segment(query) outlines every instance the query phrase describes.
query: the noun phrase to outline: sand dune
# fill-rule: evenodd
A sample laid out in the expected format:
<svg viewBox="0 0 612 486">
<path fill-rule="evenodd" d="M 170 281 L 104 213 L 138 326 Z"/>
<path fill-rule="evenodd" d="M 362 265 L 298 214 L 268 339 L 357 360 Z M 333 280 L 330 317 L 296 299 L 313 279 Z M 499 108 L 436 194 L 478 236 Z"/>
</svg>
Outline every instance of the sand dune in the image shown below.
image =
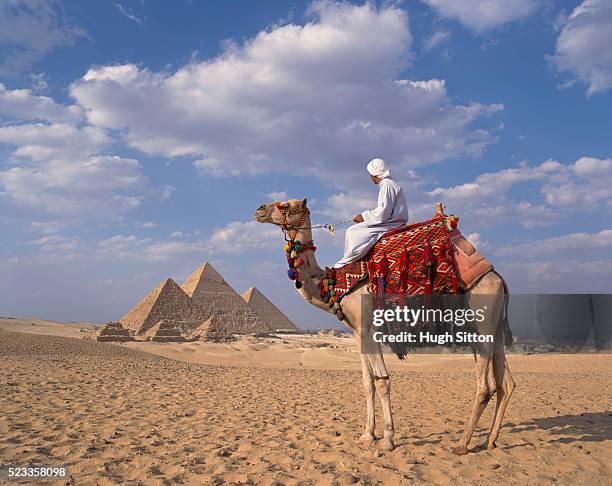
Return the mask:
<svg viewBox="0 0 612 486">
<path fill-rule="evenodd" d="M 0 371 L 0 455 L 3 463 L 68 464 L 73 484 L 413 484 L 422 481 L 429 484 L 609 484 L 612 443 L 611 397 L 612 359 L 611 355 L 541 355 L 509 357 L 519 387 L 509 407 L 497 450 L 475 452 L 462 457 L 451 455 L 449 448 L 458 435 L 471 403 L 473 390 L 472 364 L 464 356 L 426 365 L 393 365 L 393 396 L 398 448 L 390 453 L 359 443 L 364 410 L 359 370 L 238 366 L 190 363 L 159 357 L 120 345 L 58 337 L 0 332 L 0 354 L 4 363 Z M 483 437 L 492 415 L 489 410 L 476 434 L 474 445 Z M 185 349 L 184 356 L 199 353 Z M 265 347 L 251 353 L 267 353 Z"/>
</svg>

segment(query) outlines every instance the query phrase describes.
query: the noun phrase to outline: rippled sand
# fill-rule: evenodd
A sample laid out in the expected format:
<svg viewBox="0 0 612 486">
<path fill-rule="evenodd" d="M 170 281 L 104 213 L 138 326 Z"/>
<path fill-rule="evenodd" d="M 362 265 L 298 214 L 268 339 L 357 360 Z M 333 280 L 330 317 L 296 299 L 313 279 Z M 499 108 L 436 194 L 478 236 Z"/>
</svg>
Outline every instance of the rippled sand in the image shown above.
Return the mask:
<svg viewBox="0 0 612 486">
<path fill-rule="evenodd" d="M 554 355 L 510 356 L 510 361 L 518 386 L 509 407 L 496 451 L 476 451 L 460 458 L 448 451 L 458 436 L 471 405 L 474 388 L 472 365 L 468 357 L 447 358 L 419 363 L 420 357 L 392 366 L 392 390 L 398 448 L 391 453 L 357 442 L 363 425 L 364 405 L 360 371 L 344 369 L 315 369 L 298 365 L 286 368 L 215 365 L 177 361 L 117 345 L 53 336 L 0 332 L 0 456 L 2 463 L 51 465 L 68 464 L 71 477 L 67 484 L 416 484 L 422 481 L 428 484 L 611 484 L 612 424 L 611 408 L 612 355 Z M 490 422 L 492 409 L 486 411 L 472 445 L 480 443 Z"/>
</svg>

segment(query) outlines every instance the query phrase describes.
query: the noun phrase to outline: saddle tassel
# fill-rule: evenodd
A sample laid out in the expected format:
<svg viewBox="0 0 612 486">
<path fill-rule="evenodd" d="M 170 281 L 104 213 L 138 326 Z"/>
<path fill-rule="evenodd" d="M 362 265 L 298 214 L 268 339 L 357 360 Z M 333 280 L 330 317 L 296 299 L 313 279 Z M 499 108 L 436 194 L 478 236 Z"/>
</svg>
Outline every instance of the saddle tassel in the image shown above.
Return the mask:
<svg viewBox="0 0 612 486">
<path fill-rule="evenodd" d="M 433 256 L 430 244 L 425 241 L 423 255 L 423 260 L 425 267 L 425 276 L 426 278 L 425 280 L 424 293 L 429 296 L 432 292 L 431 280 L 432 274 L 431 276 L 431 271 L 433 260 Z"/>
<path fill-rule="evenodd" d="M 400 269 L 399 276 L 399 285 L 404 293 L 407 289 L 408 284 L 410 267 L 410 263 L 409 254 L 407 249 L 405 249 L 401 257 L 399 264 Z"/>
<path fill-rule="evenodd" d="M 457 268 L 456 263 L 454 257 L 453 247 L 451 242 L 447 241 L 446 245 L 447 259 L 452 263 L 451 278 L 451 289 L 453 294 L 456 294 L 458 291 L 458 285 Z"/>
</svg>

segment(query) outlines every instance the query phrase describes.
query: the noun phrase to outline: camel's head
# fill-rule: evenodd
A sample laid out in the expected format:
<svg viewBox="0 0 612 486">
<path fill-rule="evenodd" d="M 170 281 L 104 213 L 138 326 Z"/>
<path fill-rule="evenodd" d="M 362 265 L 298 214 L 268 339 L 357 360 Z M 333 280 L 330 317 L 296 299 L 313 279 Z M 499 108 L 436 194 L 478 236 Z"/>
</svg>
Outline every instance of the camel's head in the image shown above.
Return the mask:
<svg viewBox="0 0 612 486">
<path fill-rule="evenodd" d="M 256 221 L 264 223 L 270 223 L 278 225 L 282 225 L 286 223 L 290 225 L 298 224 L 303 215 L 303 210 L 307 209 L 307 200 L 305 197 L 303 200 L 293 199 L 283 202 L 276 202 L 263 204 L 256 210 L 255 215 Z M 285 221 L 285 215 L 287 219 Z"/>
</svg>

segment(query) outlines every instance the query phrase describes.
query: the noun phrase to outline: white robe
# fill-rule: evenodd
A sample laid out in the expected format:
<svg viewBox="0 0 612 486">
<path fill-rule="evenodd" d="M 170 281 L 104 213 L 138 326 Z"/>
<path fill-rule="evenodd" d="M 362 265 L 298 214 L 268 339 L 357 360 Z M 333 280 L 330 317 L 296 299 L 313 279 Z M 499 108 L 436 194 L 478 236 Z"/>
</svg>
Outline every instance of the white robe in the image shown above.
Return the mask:
<svg viewBox="0 0 612 486">
<path fill-rule="evenodd" d="M 344 256 L 334 265 L 335 269 L 361 259 L 385 232 L 407 223 L 408 219 L 408 210 L 402 188 L 390 178 L 386 176 L 379 184 L 379 192 L 377 208 L 365 211 L 362 214 L 364 221 L 348 228 L 345 238 Z"/>
</svg>

